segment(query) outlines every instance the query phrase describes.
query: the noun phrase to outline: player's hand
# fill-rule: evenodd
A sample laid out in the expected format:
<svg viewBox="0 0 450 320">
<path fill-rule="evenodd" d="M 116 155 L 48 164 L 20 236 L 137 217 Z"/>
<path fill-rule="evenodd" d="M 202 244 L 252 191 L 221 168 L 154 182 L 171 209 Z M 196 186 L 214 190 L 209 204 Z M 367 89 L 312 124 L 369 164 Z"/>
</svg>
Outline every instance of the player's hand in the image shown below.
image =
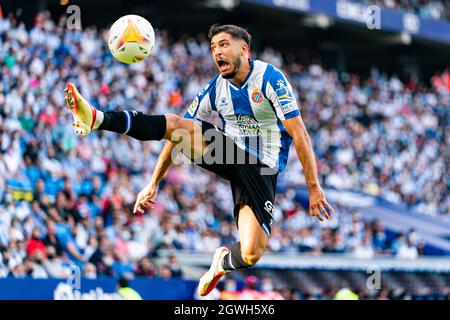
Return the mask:
<svg viewBox="0 0 450 320">
<path fill-rule="evenodd" d="M 140 191 L 137 197 L 133 211 L 134 215 L 135 214 L 139 213 L 144 214 L 146 209 L 152 209 L 156 203 L 152 198 L 156 197 L 157 191 L 157 185 L 153 184 L 154 183 L 149 183 Z"/>
<path fill-rule="evenodd" d="M 310 200 L 309 202 L 310 206 L 310 215 L 317 217 L 320 221 L 324 221 L 324 218 L 329 220 L 330 215 L 334 213 L 334 210 L 330 204 L 326 200 L 324 192 L 320 186 L 316 186 L 309 188 Z M 327 210 L 325 210 L 328 209 L 328 213 Z"/>
</svg>

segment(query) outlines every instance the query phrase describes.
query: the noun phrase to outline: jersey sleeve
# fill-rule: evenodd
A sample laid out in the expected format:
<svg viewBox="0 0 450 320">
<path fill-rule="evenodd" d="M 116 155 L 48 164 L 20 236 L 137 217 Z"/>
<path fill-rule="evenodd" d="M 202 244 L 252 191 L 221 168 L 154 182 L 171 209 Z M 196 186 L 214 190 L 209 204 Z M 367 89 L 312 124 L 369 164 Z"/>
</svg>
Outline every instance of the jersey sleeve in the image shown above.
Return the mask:
<svg viewBox="0 0 450 320">
<path fill-rule="evenodd" d="M 272 103 L 275 109 L 277 115 L 280 120 L 284 120 L 292 118 L 296 116 L 300 115 L 300 110 L 296 100 L 293 94 L 292 86 L 286 78 L 281 71 L 270 65 L 269 64 L 266 74 L 266 80 L 265 92 L 266 96 Z"/>
<path fill-rule="evenodd" d="M 188 108 L 184 115 L 184 119 L 185 118 L 193 119 L 194 118 L 202 120 L 207 120 L 211 114 L 212 111 L 210 98 L 208 88 L 209 88 L 209 84 L 200 90 Z"/>
</svg>

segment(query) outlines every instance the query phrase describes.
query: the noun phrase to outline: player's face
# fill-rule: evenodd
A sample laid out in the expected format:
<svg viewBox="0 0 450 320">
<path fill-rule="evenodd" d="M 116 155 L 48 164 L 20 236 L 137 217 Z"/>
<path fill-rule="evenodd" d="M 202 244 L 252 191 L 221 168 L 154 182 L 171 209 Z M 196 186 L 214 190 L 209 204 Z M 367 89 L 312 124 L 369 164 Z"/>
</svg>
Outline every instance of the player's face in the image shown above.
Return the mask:
<svg viewBox="0 0 450 320">
<path fill-rule="evenodd" d="M 223 32 L 214 36 L 211 40 L 211 51 L 216 67 L 221 74 L 223 78 L 228 79 L 234 78 L 240 69 L 246 46 L 244 41 L 234 38 L 227 33 Z"/>
</svg>

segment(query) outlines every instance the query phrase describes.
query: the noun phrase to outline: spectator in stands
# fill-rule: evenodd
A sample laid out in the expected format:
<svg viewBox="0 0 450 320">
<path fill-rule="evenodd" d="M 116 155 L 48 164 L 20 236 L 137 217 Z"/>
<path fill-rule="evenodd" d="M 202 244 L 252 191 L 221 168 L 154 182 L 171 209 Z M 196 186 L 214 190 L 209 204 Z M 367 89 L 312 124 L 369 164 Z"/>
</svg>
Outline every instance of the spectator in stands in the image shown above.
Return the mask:
<svg viewBox="0 0 450 320">
<path fill-rule="evenodd" d="M 4 265 L 3 261 L 0 261 L 0 278 L 5 278 L 9 275 L 9 271 L 7 267 L 7 266 Z"/>
<path fill-rule="evenodd" d="M 172 278 L 172 272 L 170 266 L 166 265 L 164 265 L 160 268 L 159 273 L 159 277 L 162 279 L 167 280 Z"/>
<path fill-rule="evenodd" d="M 302 300 L 315 300 L 315 296 L 310 292 L 307 292 L 303 294 Z M 329 299 L 327 296 L 327 300 L 330 300 L 332 299 Z M 291 300 L 290 298 L 289 300 Z M 292 300 L 294 300 L 293 298 Z"/>
<path fill-rule="evenodd" d="M 402 244 L 398 249 L 398 251 L 396 257 L 400 259 L 408 259 L 413 260 L 418 258 L 418 251 L 411 238 L 406 239 L 406 244 Z"/>
<path fill-rule="evenodd" d="M 359 298 L 358 294 L 357 294 L 350 289 L 346 287 L 344 287 L 339 290 L 338 291 L 334 297 L 335 300 L 359 300 Z"/>
<path fill-rule="evenodd" d="M 333 234 L 333 248 L 332 252 L 335 253 L 346 253 L 347 251 L 347 244 L 345 243 L 345 239 L 343 234 L 341 230 L 340 229 L 336 229 Z"/>
<path fill-rule="evenodd" d="M 43 240 L 43 242 L 45 246 L 51 246 L 55 249 L 56 253 L 56 256 L 60 257 L 63 255 L 64 251 L 60 241 L 58 239 L 55 232 L 56 228 L 55 224 L 52 219 L 47 219 L 46 222 L 46 227 L 47 233 Z"/>
<path fill-rule="evenodd" d="M 244 288 L 243 289 L 239 297 L 241 301 L 242 300 L 260 300 L 260 293 L 257 289 L 259 281 L 257 277 L 253 276 L 248 276 L 245 280 Z"/>
<path fill-rule="evenodd" d="M 403 233 L 399 233 L 399 235 L 398 233 L 393 241 L 392 240 L 391 247 L 391 252 L 393 255 L 397 255 L 399 251 L 399 248 L 405 245 L 406 243 L 405 239 L 405 235 Z"/>
<path fill-rule="evenodd" d="M 145 277 L 147 278 L 151 278 L 156 275 L 157 271 L 157 270 L 151 261 L 149 257 L 143 257 L 140 261 L 137 268 L 136 273 L 137 276 Z"/>
<path fill-rule="evenodd" d="M 96 268 L 94 264 L 88 262 L 88 263 L 85 264 L 84 269 L 83 276 L 88 279 L 96 279 L 97 277 L 97 272 Z"/>
<path fill-rule="evenodd" d="M 31 238 L 29 240 L 27 244 L 27 255 L 29 256 L 33 256 L 39 252 L 40 252 L 41 259 L 45 259 L 46 257 L 46 251 L 44 242 L 41 240 L 41 236 L 40 229 L 36 227 L 35 227 L 32 232 Z"/>
<path fill-rule="evenodd" d="M 172 276 L 174 278 L 182 278 L 183 274 L 183 272 L 180 264 L 176 255 L 172 254 L 170 254 L 168 258 L 169 262 L 168 264 L 171 270 Z"/>
<path fill-rule="evenodd" d="M 375 256 L 375 252 L 372 246 L 371 236 L 370 232 L 366 232 L 363 238 L 362 243 L 355 248 L 353 253 L 356 258 L 361 259 L 370 259 L 374 257 Z"/>
<path fill-rule="evenodd" d="M 290 290 L 290 294 L 288 299 L 285 300 L 301 300 L 301 294 L 300 290 L 297 289 L 297 288 L 293 288 Z"/>
<path fill-rule="evenodd" d="M 5 246 L 0 246 L 0 273 L 2 276 L 3 277 L 8 277 L 13 271 L 13 269 L 10 263 L 10 254 L 8 250 Z"/>
<path fill-rule="evenodd" d="M 112 267 L 114 260 L 112 252 L 112 245 L 105 235 L 100 236 L 100 244 L 88 261 L 96 266 L 98 275 L 107 276 L 113 276 L 114 274 Z"/>
<path fill-rule="evenodd" d="M 261 279 L 260 292 L 260 299 L 263 300 L 284 300 L 284 298 L 279 292 L 275 290 L 272 280 L 270 277 L 265 277 Z"/>
<path fill-rule="evenodd" d="M 96 237 L 92 234 L 89 233 L 88 228 L 87 230 L 85 229 L 88 234 L 88 239 L 83 251 L 84 261 L 89 261 L 98 248 L 98 241 Z"/>
<path fill-rule="evenodd" d="M 113 270 L 114 274 L 120 277 L 125 274 L 133 274 L 134 270 L 132 265 L 129 259 L 126 255 L 125 253 L 121 252 L 116 249 L 115 251 L 114 249 L 114 260 L 112 266 L 111 266 Z"/>
<path fill-rule="evenodd" d="M 56 225 L 55 233 L 63 248 L 69 259 L 71 260 L 81 268 L 84 261 L 84 258 L 74 238 L 74 234 L 76 237 L 76 227 L 72 219 L 71 224 L 65 224 L 61 218 L 60 221 Z M 69 222 L 72 218 L 68 218 Z"/>
<path fill-rule="evenodd" d="M 142 300 L 142 298 L 138 292 L 132 288 L 130 287 L 129 280 L 125 277 L 121 277 L 118 282 L 118 294 L 125 300 Z"/>
<path fill-rule="evenodd" d="M 14 271 L 12 273 L 14 278 L 25 278 L 27 275 L 26 269 L 24 264 L 18 264 L 14 269 Z"/>
<path fill-rule="evenodd" d="M 29 268 L 27 271 L 29 276 L 33 278 L 48 278 L 48 274 L 44 266 L 45 252 L 39 250 L 37 251 L 36 251 L 34 255 L 26 258 L 25 262 L 25 266 Z"/>
<path fill-rule="evenodd" d="M 376 298 L 376 300 L 388 300 L 389 298 L 389 291 L 387 289 L 384 289 L 380 290 Z"/>
<path fill-rule="evenodd" d="M 46 247 L 46 254 L 47 258 L 48 259 L 44 260 L 43 265 L 49 277 L 54 278 L 66 278 L 67 274 L 67 273 L 63 266 L 63 261 L 58 255 L 57 257 L 57 252 L 54 246 L 50 245 Z"/>
<path fill-rule="evenodd" d="M 220 299 L 223 300 L 239 300 L 241 291 L 240 293 L 237 288 L 237 283 L 235 279 L 233 278 L 225 278 L 224 282 L 223 283 L 223 289 L 220 293 Z"/>
<path fill-rule="evenodd" d="M 380 254 L 384 253 L 387 247 L 387 237 L 385 233 L 385 230 L 384 225 L 381 221 L 377 220 L 376 220 L 372 222 L 372 232 L 373 234 L 372 243 L 376 253 Z"/>
</svg>

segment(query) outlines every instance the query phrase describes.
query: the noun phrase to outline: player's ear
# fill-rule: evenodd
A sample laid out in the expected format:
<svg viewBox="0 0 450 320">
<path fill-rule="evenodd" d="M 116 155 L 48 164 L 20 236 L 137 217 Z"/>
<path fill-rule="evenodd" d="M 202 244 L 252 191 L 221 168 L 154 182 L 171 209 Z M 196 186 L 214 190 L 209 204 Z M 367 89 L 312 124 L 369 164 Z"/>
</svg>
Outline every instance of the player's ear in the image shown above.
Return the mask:
<svg viewBox="0 0 450 320">
<path fill-rule="evenodd" d="M 241 46 L 241 55 L 248 55 L 250 54 L 250 50 L 248 45 L 244 42 L 243 43 Z"/>
</svg>

